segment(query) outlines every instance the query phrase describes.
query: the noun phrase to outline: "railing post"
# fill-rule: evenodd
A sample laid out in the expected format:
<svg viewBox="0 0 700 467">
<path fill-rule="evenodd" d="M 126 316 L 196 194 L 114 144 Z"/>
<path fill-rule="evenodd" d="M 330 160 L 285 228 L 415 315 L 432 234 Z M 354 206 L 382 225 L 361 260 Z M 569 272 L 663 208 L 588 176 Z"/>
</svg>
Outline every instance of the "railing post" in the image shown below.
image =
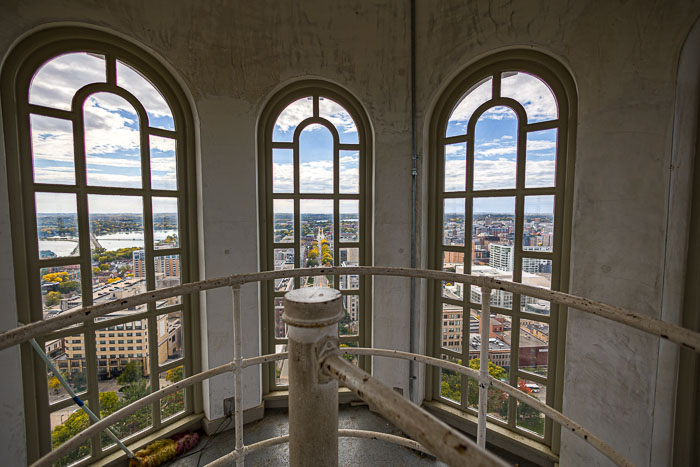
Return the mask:
<svg viewBox="0 0 700 467">
<path fill-rule="evenodd" d="M 489 384 L 488 380 L 489 372 L 489 348 L 490 326 L 490 305 L 491 289 L 482 285 L 481 290 L 481 301 L 480 344 L 480 375 L 479 388 L 478 411 L 477 444 L 480 447 L 485 449 L 486 443 L 486 428 L 488 401 L 488 390 Z"/>
<path fill-rule="evenodd" d="M 285 295 L 283 319 L 288 324 L 289 404 L 289 445 L 290 463 L 291 467 L 306 466 L 338 466 L 338 382 L 321 374 L 318 362 L 318 354 L 325 346 L 338 347 L 338 323 L 342 317 L 341 293 L 335 289 L 312 287 L 290 291 Z"/>
<path fill-rule="evenodd" d="M 233 311 L 233 324 L 234 346 L 233 352 L 234 374 L 234 419 L 235 441 L 235 450 L 240 452 L 244 448 L 243 430 L 242 391 L 242 336 L 241 313 L 241 308 L 240 285 L 232 285 Z M 244 467 L 245 457 L 242 456 L 236 459 L 236 467 Z"/>
</svg>

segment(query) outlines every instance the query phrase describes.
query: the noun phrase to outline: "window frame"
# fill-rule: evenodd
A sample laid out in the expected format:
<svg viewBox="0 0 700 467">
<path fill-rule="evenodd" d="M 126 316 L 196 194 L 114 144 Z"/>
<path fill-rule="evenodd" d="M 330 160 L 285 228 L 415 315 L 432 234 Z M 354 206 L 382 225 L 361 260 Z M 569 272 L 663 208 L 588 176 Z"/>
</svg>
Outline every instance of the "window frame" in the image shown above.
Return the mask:
<svg viewBox="0 0 700 467">
<path fill-rule="evenodd" d="M 281 248 L 295 249 L 295 269 L 300 265 L 300 226 L 299 199 L 323 199 L 334 200 L 334 258 L 339 258 L 339 248 L 360 248 L 359 265 L 372 265 L 372 216 L 373 212 L 371 175 L 372 171 L 372 129 L 365 110 L 354 96 L 343 88 L 323 80 L 305 80 L 292 83 L 279 91 L 267 102 L 259 120 L 258 133 L 259 216 L 260 236 L 260 270 L 274 270 L 273 250 Z M 318 96 L 331 99 L 344 108 L 353 119 L 358 131 L 358 143 L 340 143 L 334 138 L 334 145 L 338 145 L 338 150 L 345 150 L 342 146 L 356 146 L 360 154 L 359 173 L 359 194 L 339 194 L 338 176 L 340 167 L 334 165 L 334 193 L 300 193 L 296 188 L 290 193 L 273 193 L 272 176 L 273 148 L 279 144 L 272 141 L 276 120 L 284 109 L 295 100 L 314 95 L 313 117 L 304 121 L 304 125 L 319 124 L 328 127 L 331 123 L 319 116 Z M 360 276 L 360 290 L 341 290 L 342 296 L 359 295 L 359 331 L 357 336 L 340 337 L 341 344 L 355 341 L 360 346 L 367 346 L 371 343 L 372 329 L 371 295 L 372 279 L 368 276 Z M 262 354 L 275 352 L 275 345 L 279 345 L 281 339 L 274 337 L 274 298 L 283 297 L 283 293 L 274 291 L 274 281 L 262 281 L 260 286 L 261 334 Z M 274 244 L 273 199 L 293 199 L 295 203 L 295 242 L 286 244 Z M 338 201 L 347 198 L 359 199 L 360 242 L 340 243 L 340 220 L 338 216 Z M 263 365 L 263 394 L 286 390 L 287 386 L 275 385 L 275 364 Z M 368 372 L 371 365 L 371 357 L 360 356 L 359 365 Z M 299 138 L 295 137 L 292 143 L 281 143 L 285 147 L 294 148 L 297 155 L 299 148 Z M 299 168 L 293 161 L 295 177 L 294 187 L 299 188 Z M 339 274 L 334 276 L 334 287 L 339 287 Z M 300 134 L 298 126 L 296 133 Z"/>
<path fill-rule="evenodd" d="M 138 189 L 113 187 L 97 187 L 80 182 L 81 170 L 85 171 L 84 158 L 76 157 L 74 185 L 62 185 L 33 182 L 30 117 L 38 107 L 29 103 L 29 91 L 32 78 L 42 65 L 53 58 L 69 52 L 86 52 L 104 55 L 107 75 L 104 83 L 88 85 L 75 93 L 74 98 L 98 92 L 114 92 L 117 60 L 127 64 L 149 80 L 163 96 L 172 111 L 175 130 L 161 132 L 176 140 L 178 188 L 167 193 L 178 200 L 180 246 L 175 250 L 164 250 L 163 254 L 179 254 L 182 264 L 180 279 L 182 283 L 198 279 L 196 208 L 196 179 L 194 119 L 186 96 L 173 76 L 154 56 L 128 41 L 101 31 L 73 26 L 44 29 L 25 38 L 13 48 L 3 66 L 1 75 L 3 122 L 7 160 L 8 185 L 18 321 L 26 323 L 42 318 L 42 306 L 38 286 L 38 270 L 43 267 L 79 264 L 81 269 L 81 296 L 84 305 L 91 304 L 92 297 L 84 293 L 92 288 L 90 270 L 89 222 L 84 211 L 88 193 L 113 194 L 125 190 L 145 201 L 159 194 L 147 184 Z M 143 313 L 110 321 L 110 325 L 146 319 L 152 331 L 149 341 L 149 368 L 158 368 L 148 372 L 152 391 L 160 375 L 172 367 L 184 365 L 186 372 L 200 372 L 200 332 L 198 295 L 182 296 L 182 303 L 172 308 L 158 310 L 152 302 Z M 34 193 L 42 191 L 76 193 L 81 252 L 79 256 L 40 260 L 38 255 Z M 69 398 L 49 405 L 45 364 L 39 358 L 29 344 L 21 344 L 22 373 L 28 462 L 32 462 L 52 449 L 49 414 L 74 403 Z M 80 332 L 86 347 L 88 389 L 84 399 L 93 407 L 97 407 L 99 395 L 98 384 L 97 330 L 105 327 L 104 321 L 92 321 L 71 329 L 52 332 L 46 339 L 66 337 Z M 158 366 L 157 315 L 180 311 L 185 329 L 182 337 L 185 354 L 182 359 Z M 168 425 L 202 411 L 200 384 L 185 392 L 185 411 L 163 421 L 160 417 L 160 400 L 152 405 L 152 427 L 124 438 L 127 443 L 166 429 Z M 73 135 L 84 134 L 84 126 L 76 129 L 83 119 L 82 107 L 67 111 L 47 109 L 37 114 L 71 120 L 74 126 Z M 102 449 L 99 434 L 91 439 L 91 455 L 76 464 L 82 465 L 96 461 L 119 450 L 115 445 Z M 143 203 L 144 248 L 153 260 L 154 254 L 152 235 L 146 231 L 152 221 L 150 203 Z M 142 162 L 149 135 L 159 133 L 139 123 Z M 142 105 L 134 96 L 118 93 L 128 100 L 140 117 L 146 113 Z M 155 288 L 154 277 L 147 277 L 148 289 Z M 142 164 L 142 180 L 150 176 L 150 170 L 144 174 Z M 82 148 L 74 147 L 74 153 L 79 154 Z"/>
<path fill-rule="evenodd" d="M 470 118 L 472 134 L 475 121 L 483 112 L 498 105 L 511 105 L 510 99 L 500 98 L 500 76 L 502 72 L 515 71 L 528 73 L 538 77 L 549 86 L 556 99 L 559 111 L 555 127 L 551 121 L 518 124 L 519 140 L 524 145 L 527 132 L 554 128 L 558 128 L 555 189 L 524 188 L 524 162 L 518 157 L 518 181 L 516 188 L 502 191 L 512 191 L 516 201 L 515 218 L 516 233 L 514 243 L 514 255 L 517 263 L 523 256 L 522 242 L 523 202 L 525 194 L 536 195 L 541 191 L 555 195 L 555 208 L 554 245 L 552 253 L 544 256 L 552 260 L 552 290 L 568 291 L 569 284 L 577 104 L 575 84 L 567 69 L 555 59 L 542 53 L 529 50 L 515 49 L 496 53 L 476 61 L 459 74 L 445 87 L 437 101 L 431 118 L 429 132 L 429 163 L 428 262 L 430 269 L 442 270 L 442 244 L 444 184 L 444 148 L 454 137 L 445 137 L 449 117 L 456 106 L 472 87 L 488 77 L 492 78 L 492 97 L 476 109 Z M 562 409 L 567 311 L 565 307 L 552 304 L 548 320 L 550 332 L 547 389 L 547 404 L 558 410 Z M 442 338 L 442 300 L 441 281 L 429 281 L 428 298 L 427 348 L 432 356 L 440 358 Z M 549 418 L 545 418 L 545 434 L 540 437 L 516 427 L 515 403 L 509 403 L 508 422 L 503 422 L 489 417 L 488 421 L 491 426 L 502 426 L 515 436 L 524 436 L 550 447 L 557 454 L 560 442 L 560 430 Z M 473 412 L 463 404 L 450 404 L 441 397 L 439 368 L 433 368 L 426 373 L 426 399 L 457 408 L 468 418 Z M 472 209 L 465 209 L 465 230 L 464 265 L 471 264 L 471 247 L 466 241 L 471 238 Z M 521 370 L 511 363 L 508 383 L 515 387 Z M 464 291 L 460 305 L 466 310 L 481 308 L 470 304 L 470 294 Z M 512 306 L 510 310 L 492 310 L 516 317 L 518 329 L 522 313 Z M 464 198 L 468 206 L 475 197 L 473 187 L 466 186 Z M 499 196 L 492 190 L 478 190 L 480 197 Z M 511 346 L 511 362 L 518 360 L 518 346 Z M 462 333 L 468 333 L 470 319 L 462 319 Z M 473 155 L 467 154 L 467 171 L 470 166 L 469 160 Z M 466 389 L 466 380 L 462 378 L 463 394 Z M 519 300 L 519 295 L 513 293 L 513 300 Z M 512 342 L 519 340 L 519 332 Z M 524 256 L 533 257 L 529 252 Z"/>
</svg>

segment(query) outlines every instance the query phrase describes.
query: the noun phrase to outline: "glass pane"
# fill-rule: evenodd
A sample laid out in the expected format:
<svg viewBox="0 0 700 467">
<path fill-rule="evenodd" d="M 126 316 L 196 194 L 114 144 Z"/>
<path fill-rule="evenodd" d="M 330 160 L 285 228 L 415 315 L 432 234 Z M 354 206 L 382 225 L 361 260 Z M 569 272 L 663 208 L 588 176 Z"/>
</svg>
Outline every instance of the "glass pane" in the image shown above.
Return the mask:
<svg viewBox="0 0 700 467">
<path fill-rule="evenodd" d="M 47 355 L 51 358 L 52 362 L 74 391 L 79 394 L 87 390 L 86 347 L 83 334 L 77 334 L 68 337 L 50 340 L 44 343 L 44 348 Z M 48 386 L 48 396 L 49 404 L 53 404 L 62 400 L 70 398 L 67 392 L 53 372 L 47 370 Z M 76 407 L 71 406 L 69 411 L 61 411 L 68 417 Z"/>
<path fill-rule="evenodd" d="M 152 202 L 154 247 L 156 250 L 172 248 L 176 248 L 180 246 L 179 237 L 178 206 L 178 202 L 177 198 L 161 197 L 153 197 Z"/>
<path fill-rule="evenodd" d="M 102 92 L 93 94 L 84 103 L 84 119 L 87 185 L 100 186 L 125 187 L 139 188 L 142 186 L 139 126 L 139 120 L 135 110 L 126 100 L 119 96 L 109 93 Z"/>
<path fill-rule="evenodd" d="M 287 249 L 274 249 L 273 252 L 274 270 L 283 270 L 294 269 L 294 248 L 289 248 Z M 294 281 L 293 278 L 282 278 L 280 279 L 275 279 L 275 291 L 287 291 L 292 290 Z"/>
<path fill-rule="evenodd" d="M 546 195 L 542 196 L 526 196 L 524 202 L 524 219 L 523 242 L 523 250 L 528 251 L 544 251 L 549 252 L 553 251 L 554 208 L 554 195 Z"/>
<path fill-rule="evenodd" d="M 546 377 L 548 368 L 549 324 L 538 321 L 525 319 L 521 319 L 520 324 L 521 328 L 519 346 L 519 367 L 524 370 Z"/>
<path fill-rule="evenodd" d="M 355 336 L 359 334 L 359 307 L 360 301 L 358 295 L 347 295 L 343 297 L 343 309 L 344 313 L 339 325 L 339 331 L 341 336 Z"/>
<path fill-rule="evenodd" d="M 166 255 L 164 256 L 155 256 L 154 259 L 155 284 L 157 289 L 173 287 L 181 284 L 181 272 L 180 255 Z M 176 305 L 182 303 L 182 296 L 176 296 L 161 300 L 156 302 L 156 307 L 159 308 Z"/>
<path fill-rule="evenodd" d="M 74 153 L 73 138 L 73 128 L 72 121 L 30 114 L 31 148 L 32 152 L 34 181 L 38 183 L 65 184 L 71 185 L 75 183 Z"/>
<path fill-rule="evenodd" d="M 294 243 L 294 201 L 292 200 L 274 199 L 273 204 L 274 241 L 274 243 Z"/>
<path fill-rule="evenodd" d="M 77 209 L 75 194 L 61 193 L 49 193 L 37 192 L 35 196 L 39 255 L 41 259 L 72 256 L 79 256 Z"/>
<path fill-rule="evenodd" d="M 85 85 L 92 83 L 104 83 L 106 76 L 105 60 L 103 56 L 90 53 L 79 52 L 65 54 L 54 58 L 42 65 L 33 77 L 29 91 L 29 103 L 66 110 L 71 110 L 72 100 L 76 92 Z"/>
<path fill-rule="evenodd" d="M 516 422 L 517 426 L 535 433 L 544 437 L 544 431 L 545 419 L 544 414 L 533 408 L 527 404 L 517 401 Z M 546 402 L 546 386 L 532 381 L 519 378 L 518 385 L 518 389 L 534 397 L 542 402 Z"/>
<path fill-rule="evenodd" d="M 357 128 L 354 121 L 350 115 L 341 105 L 330 99 L 323 97 L 319 97 L 319 116 L 326 119 L 334 125 L 338 131 L 340 143 L 349 144 L 359 143 Z"/>
<path fill-rule="evenodd" d="M 158 364 L 161 366 L 166 365 L 184 357 L 183 330 L 182 311 L 176 311 L 169 313 L 156 316 L 156 324 L 158 331 Z M 127 352 L 136 351 L 131 345 L 127 344 Z"/>
<path fill-rule="evenodd" d="M 449 118 L 446 131 L 446 137 L 457 136 L 455 135 L 466 134 L 468 122 L 475 110 L 481 105 L 492 98 L 492 78 L 490 77 L 476 84 L 465 93 L 460 102 L 458 102 Z"/>
<path fill-rule="evenodd" d="M 500 197 L 496 198 L 474 198 L 472 227 L 473 235 L 473 249 L 475 253 L 472 259 L 472 274 L 491 277 L 501 280 L 512 281 L 514 262 L 515 201 L 515 197 Z M 491 295 L 491 305 L 507 308 L 512 307 L 512 293 L 494 289 Z M 475 303 L 481 303 L 481 291 L 479 287 L 471 286 L 471 300 Z M 485 263 L 488 256 L 488 264 Z"/>
<path fill-rule="evenodd" d="M 165 397 L 160 400 L 161 419 L 164 420 L 184 411 L 185 409 L 185 389 L 181 389 L 176 392 Z M 160 388 L 165 388 L 183 379 L 183 366 L 179 366 L 159 374 L 159 380 Z"/>
<path fill-rule="evenodd" d="M 339 153 L 339 192 L 342 194 L 359 194 L 359 163 L 360 159 L 358 151 L 341 150 Z"/>
<path fill-rule="evenodd" d="M 488 393 L 487 414 L 501 420 L 507 420 L 508 408 L 508 395 L 500 390 L 489 388 Z M 508 370 L 497 363 L 493 361 L 496 356 L 500 351 L 498 348 L 494 348 L 494 342 L 489 342 L 489 375 L 502 381 L 508 381 Z M 479 390 L 475 380 L 472 388 L 470 386 L 469 397 L 469 405 L 474 408 L 478 407 Z M 480 360 L 478 356 L 473 358 L 470 350 L 470 358 L 469 367 L 478 371 L 480 368 Z M 478 349 L 476 354 L 479 354 Z"/>
<path fill-rule="evenodd" d="M 89 427 L 90 423 L 89 417 L 86 412 L 74 405 L 50 413 L 50 417 L 51 439 L 52 449 L 55 449 L 82 431 Z M 82 459 L 89 457 L 91 452 L 91 441 L 88 440 L 54 463 L 55 466 L 65 466 L 70 465 Z M 87 406 L 89 401 L 84 401 Z"/>
<path fill-rule="evenodd" d="M 465 198 L 449 198 L 444 200 L 443 219 L 443 245 L 449 245 L 464 246 L 465 236 Z"/>
<path fill-rule="evenodd" d="M 448 272 L 452 272 L 460 274 L 464 274 L 464 252 L 459 252 L 445 251 L 443 254 L 443 259 L 442 270 Z M 458 300 L 462 300 L 463 294 L 464 284 L 459 282 L 451 281 L 442 281 L 442 296 L 444 297 Z"/>
<path fill-rule="evenodd" d="M 360 242 L 359 200 L 340 200 L 339 203 L 340 227 L 340 242 Z"/>
<path fill-rule="evenodd" d="M 149 135 L 150 147 L 151 186 L 154 189 L 173 190 L 177 190 L 177 169 L 176 154 L 177 142 L 173 139 Z"/>
<path fill-rule="evenodd" d="M 294 193 L 293 149 L 286 149 L 272 148 L 273 166 L 272 170 L 273 182 L 273 193 Z"/>
<path fill-rule="evenodd" d="M 497 377 L 506 381 L 510 367 L 511 337 L 511 317 L 504 315 L 491 313 L 489 321 L 489 358 L 491 363 L 504 370 L 504 374 L 497 369 L 490 369 L 490 372 L 498 371 L 497 375 L 492 374 L 492 376 Z M 476 359 L 474 363 L 470 363 L 470 367 L 475 365 L 478 370 L 478 360 L 480 356 L 481 338 L 480 334 L 481 330 L 481 310 L 471 309 L 470 314 L 469 332 L 470 332 L 469 342 L 470 348 L 469 347 L 470 360 Z"/>
<path fill-rule="evenodd" d="M 441 396 L 448 400 L 459 404 L 461 400 L 462 382 L 462 377 L 459 373 L 441 368 L 440 371 L 441 375 L 440 379 L 441 383 Z M 461 364 L 461 360 L 455 359 L 446 355 L 442 355 L 442 360 L 447 360 L 453 363 Z"/>
<path fill-rule="evenodd" d="M 444 303 L 442 305 L 442 325 L 441 330 L 442 346 L 443 348 L 457 352 L 461 352 L 463 344 L 463 307 Z"/>
<path fill-rule="evenodd" d="M 558 107 L 554 96 L 550 88 L 540 79 L 536 76 L 521 72 L 504 72 L 501 76 L 501 96 L 512 98 L 520 103 L 524 107 L 528 117 L 528 123 L 551 120 L 558 118 Z"/>
<path fill-rule="evenodd" d="M 339 248 L 340 262 L 340 266 L 345 267 L 350 267 L 359 266 L 359 248 Z M 360 276 L 355 274 L 351 275 L 340 275 L 340 290 L 358 290 L 360 287 Z"/>
<path fill-rule="evenodd" d="M 117 85 L 125 89 L 133 94 L 145 108 L 149 122 L 149 126 L 169 130 L 175 130 L 174 122 L 171 110 L 162 94 L 157 90 L 153 84 L 137 71 L 118 60 L 116 65 L 117 81 Z"/>
<path fill-rule="evenodd" d="M 292 142 L 294 133 L 298 125 L 304 120 L 313 116 L 313 97 L 304 97 L 289 104 L 280 114 L 276 121 L 273 131 L 272 141 L 277 142 Z"/>
<path fill-rule="evenodd" d="M 333 177 L 333 140 L 330 131 L 324 126 L 317 124 L 313 124 L 306 127 L 300 135 L 299 148 L 299 189 L 301 193 L 333 193 L 334 188 Z"/>
<path fill-rule="evenodd" d="M 546 130 L 527 133 L 525 184 L 525 188 L 546 187 L 554 187 L 556 183 L 555 177 L 556 161 L 557 139 L 557 129 Z"/>
<path fill-rule="evenodd" d="M 284 309 L 284 301 L 283 297 L 274 297 L 275 323 L 275 338 L 285 339 L 287 335 L 287 326 L 282 317 Z"/>
<path fill-rule="evenodd" d="M 333 243 L 334 239 L 333 230 L 333 200 L 300 200 L 300 218 L 302 234 L 301 242 L 302 258 L 302 267 L 315 267 L 325 265 L 333 265 Z"/>
<path fill-rule="evenodd" d="M 42 299 L 42 309 L 44 319 L 50 318 L 67 311 L 82 307 L 80 265 L 69 265 L 65 266 L 42 268 L 40 270 L 40 279 Z"/>
<path fill-rule="evenodd" d="M 445 145 L 444 191 L 446 192 L 462 191 L 466 190 L 466 143 L 455 143 Z"/>
<path fill-rule="evenodd" d="M 516 182 L 518 122 L 515 112 L 510 107 L 498 106 L 490 109 L 480 116 L 475 128 L 474 145 L 474 167 L 473 190 L 504 189 L 515 188 Z"/>
<path fill-rule="evenodd" d="M 275 363 L 275 386 L 287 386 L 289 381 L 288 372 L 288 360 L 280 360 Z M 275 347 L 275 353 L 287 352 L 287 344 L 276 344 Z"/>
<path fill-rule="evenodd" d="M 108 326 L 97 330 L 96 335 L 98 374 L 98 383 L 101 417 L 105 417 L 115 411 L 149 394 L 151 390 L 148 377 L 149 373 L 148 323 L 146 319 Z M 121 440 L 151 425 L 151 405 L 111 426 Z M 102 446 L 112 445 L 113 441 L 103 433 L 102 438 Z"/>
</svg>

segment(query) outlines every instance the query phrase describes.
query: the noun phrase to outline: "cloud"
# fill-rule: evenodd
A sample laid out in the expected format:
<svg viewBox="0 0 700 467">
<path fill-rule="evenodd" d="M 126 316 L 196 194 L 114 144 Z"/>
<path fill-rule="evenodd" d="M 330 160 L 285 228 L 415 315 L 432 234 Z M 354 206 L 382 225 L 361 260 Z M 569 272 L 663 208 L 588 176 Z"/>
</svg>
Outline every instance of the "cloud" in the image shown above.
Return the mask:
<svg viewBox="0 0 700 467">
<path fill-rule="evenodd" d="M 527 114 L 529 123 L 551 120 L 558 118 L 558 108 L 553 94 L 547 85 L 537 77 L 524 73 L 504 73 L 501 82 L 501 96 L 513 98 L 523 106 Z M 448 121 L 447 137 L 465 133 L 468 121 L 479 106 L 491 99 L 492 85 L 491 79 L 489 78 L 468 91 L 454 109 Z M 516 118 L 514 112 L 502 105 L 491 109 L 483 114 L 480 118 L 491 120 L 512 119 Z"/>
<path fill-rule="evenodd" d="M 61 55 L 44 64 L 37 72 L 33 78 L 30 88 L 30 103 L 59 109 L 70 110 L 73 97 L 78 90 L 86 85 L 93 83 L 104 83 L 106 74 L 104 57 L 80 52 Z M 171 110 L 163 96 L 150 81 L 124 63 L 117 61 L 117 85 L 132 93 L 143 105 L 148 115 L 150 126 L 168 129 L 174 129 L 174 123 Z M 124 105 L 125 101 L 121 100 L 119 104 L 111 106 L 107 104 L 103 107 L 115 111 L 123 110 L 133 112 L 128 104 Z M 102 100 L 109 101 L 108 97 Z"/>
<path fill-rule="evenodd" d="M 309 97 L 305 97 L 293 102 L 286 107 L 280 114 L 275 123 L 273 140 L 278 141 L 291 141 L 293 136 L 293 132 L 302 121 L 313 116 L 313 100 Z M 320 98 L 319 103 L 319 117 L 326 119 L 335 126 L 338 131 L 341 143 L 358 143 L 358 138 L 356 124 L 348 112 L 340 105 L 331 99 L 325 98 Z M 305 128 L 305 131 L 318 131 L 326 128 L 320 125 L 313 125 Z"/>
<path fill-rule="evenodd" d="M 290 104 L 281 112 L 276 121 L 275 125 L 275 129 L 279 128 L 280 131 L 287 132 L 290 128 L 294 128 L 302 121 L 313 116 L 313 102 L 311 97 L 305 97 L 295 101 Z"/>
</svg>

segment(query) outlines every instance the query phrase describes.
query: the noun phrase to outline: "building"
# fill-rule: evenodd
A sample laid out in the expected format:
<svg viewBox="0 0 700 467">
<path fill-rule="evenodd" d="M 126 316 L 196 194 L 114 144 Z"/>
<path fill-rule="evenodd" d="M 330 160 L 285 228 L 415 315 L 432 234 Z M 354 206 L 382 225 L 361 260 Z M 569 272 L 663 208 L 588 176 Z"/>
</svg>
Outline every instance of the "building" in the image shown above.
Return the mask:
<svg viewBox="0 0 700 467">
<path fill-rule="evenodd" d="M 347 248 L 361 248 L 360 264 L 441 269 L 441 250 L 469 257 L 472 239 L 498 237 L 480 248 L 479 265 L 512 275 L 518 256 L 497 245 L 510 244 L 553 249 L 529 253 L 531 258 L 563 257 L 550 271 L 525 272 L 570 293 L 698 330 L 698 196 L 698 108 L 700 104 L 700 3 L 688 0 L 618 2 L 527 0 L 521 2 L 364 0 L 276 2 L 98 1 L 4 0 L 0 9 L 1 101 L 0 240 L 3 308 L 1 330 L 44 318 L 39 265 L 78 266 L 82 288 L 93 285 L 88 235 L 102 196 L 119 196 L 121 207 L 105 210 L 113 217 L 137 213 L 142 231 L 153 224 L 165 200 L 179 208 L 179 263 L 162 264 L 163 279 L 176 271 L 183 283 L 275 268 L 272 250 L 295 248 L 298 268 L 304 250 L 299 215 L 334 214 L 334 251 L 340 251 L 340 202 L 356 201 L 361 236 Z M 558 368 L 549 367 L 547 393 L 565 413 L 641 466 L 690 465 L 699 458 L 698 357 L 661 339 L 570 309 L 558 335 L 549 328 L 549 342 L 557 342 Z M 164 98 L 134 97 L 143 104 L 141 138 L 133 139 L 127 125 L 115 132 L 132 150 L 117 167 L 93 164 L 109 146 L 92 145 L 89 134 L 102 128 L 88 122 L 87 145 L 31 133 L 42 121 L 71 135 L 84 120 L 83 107 L 72 108 L 72 99 L 83 85 L 53 84 L 65 101 L 60 108 L 30 100 L 29 83 L 45 62 L 75 49 L 118 74 L 97 73 L 100 92 L 137 70 Z M 468 150 L 464 134 L 448 137 L 442 126 L 479 80 L 517 80 L 514 74 L 539 76 L 558 95 L 556 120 L 501 119 L 511 137 L 530 133 L 511 145 L 501 138 L 473 165 L 443 165 Z M 418 279 L 414 298 L 407 278 L 375 277 L 344 293 L 358 295 L 363 345 L 437 354 L 444 320 L 441 291 Z M 351 143 L 338 141 L 338 159 L 362 155 L 355 168 L 312 174 L 320 180 L 330 172 L 330 183 L 313 192 L 294 188 L 303 181 L 293 168 L 294 142 L 272 140 L 274 123 L 292 97 L 331 96 L 352 116 L 362 137 Z M 0 434 L 4 464 L 26 466 L 51 449 L 51 414 L 44 386 L 24 346 L 1 351 L 0 417 L 9 429 Z M 231 360 L 231 293 L 213 289 L 169 306 L 182 312 L 183 365 L 187 374 Z M 509 452 L 534 457 L 534 464 L 609 465 L 597 451 L 571 433 L 553 429 L 546 438 L 513 429 L 498 437 Z M 275 351 L 275 302 L 284 292 L 266 284 L 242 287 L 245 357 Z M 373 374 L 418 403 L 442 405 L 431 370 L 380 358 L 372 360 Z M 62 202 L 64 227 L 79 212 L 80 252 L 67 242 L 63 254 L 45 245 L 37 232 L 37 207 L 50 200 Z M 202 417 L 203 426 L 216 427 L 225 419 L 224 401 L 232 397 L 231 375 L 221 375 L 191 393 L 186 416 Z M 246 371 L 242 405 L 251 419 L 262 415 L 262 404 L 285 399 L 275 387 L 273 365 Z M 481 190 L 470 183 L 477 174 L 506 182 L 512 167 L 521 186 Z M 83 342 L 107 340 L 107 362 L 129 354 L 128 343 L 118 345 L 116 337 L 82 336 Z M 496 213 L 512 215 L 512 222 L 483 212 L 473 201 L 510 198 Z M 528 319 L 554 322 L 543 303 L 524 301 Z M 553 209 L 524 209 L 529 197 L 561 196 Z M 546 167 L 561 167 L 561 190 L 541 185 Z M 547 158 L 546 132 L 556 132 L 563 159 Z M 133 278 L 155 280 L 155 267 L 144 257 Z M 480 295 L 455 287 L 446 301 L 468 298 L 478 303 Z M 177 423 L 169 420 L 142 436 L 164 436 Z M 512 145 L 525 151 L 524 167 L 507 158 Z M 67 293 L 65 302 L 50 306 L 51 316 L 75 307 Z M 553 110 L 537 100 L 525 100 L 525 112 Z M 138 309 L 153 323 L 165 308 Z M 50 158 L 34 159 L 32 151 L 49 144 Z M 99 289 L 105 301 L 131 291 Z M 492 305 L 507 308 L 509 297 L 495 293 Z M 85 354 L 84 344 L 68 342 L 72 355 Z M 105 115 L 108 106 L 91 105 L 89 115 Z M 287 185 L 271 186 L 275 166 Z M 163 345 L 162 336 L 149 326 L 153 346 Z M 168 107 L 177 125 L 162 127 Z M 109 454 L 94 442 L 95 461 Z M 456 200 L 447 210 L 438 206 L 442 198 Z M 93 291 L 73 292 L 89 303 Z M 543 149 L 537 159 L 529 157 L 536 145 Z M 166 254 L 141 240 L 147 251 Z M 128 119 L 127 111 L 110 122 Z M 451 215 L 445 227 L 442 209 Z M 97 387 L 88 394 L 97 403 Z M 509 131 L 522 122 L 522 133 Z"/>
</svg>

